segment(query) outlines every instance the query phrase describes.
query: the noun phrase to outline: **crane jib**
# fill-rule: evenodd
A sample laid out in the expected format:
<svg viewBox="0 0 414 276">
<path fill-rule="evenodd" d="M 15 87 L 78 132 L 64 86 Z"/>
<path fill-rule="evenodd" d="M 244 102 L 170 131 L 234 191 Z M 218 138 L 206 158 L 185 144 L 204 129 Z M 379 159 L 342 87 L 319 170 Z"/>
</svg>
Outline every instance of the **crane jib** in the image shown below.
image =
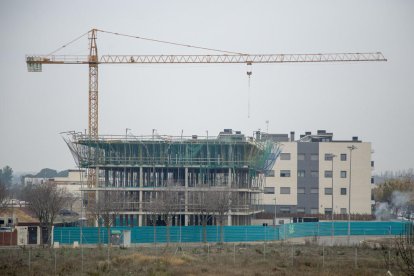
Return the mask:
<svg viewBox="0 0 414 276">
<path fill-rule="evenodd" d="M 30 56 L 26 57 L 26 61 L 31 70 L 39 66 L 39 64 L 125 64 L 129 63 L 148 64 L 166 64 L 171 63 L 175 64 L 192 63 L 200 63 L 204 64 L 213 63 L 241 63 L 245 64 L 262 63 L 284 63 L 329 62 L 342 62 L 365 61 L 387 61 L 382 53 L 345 53 L 323 54 L 280 54 L 258 55 L 103 55 L 97 60 L 95 56 L 91 62 L 91 57 L 87 56 Z"/>
</svg>

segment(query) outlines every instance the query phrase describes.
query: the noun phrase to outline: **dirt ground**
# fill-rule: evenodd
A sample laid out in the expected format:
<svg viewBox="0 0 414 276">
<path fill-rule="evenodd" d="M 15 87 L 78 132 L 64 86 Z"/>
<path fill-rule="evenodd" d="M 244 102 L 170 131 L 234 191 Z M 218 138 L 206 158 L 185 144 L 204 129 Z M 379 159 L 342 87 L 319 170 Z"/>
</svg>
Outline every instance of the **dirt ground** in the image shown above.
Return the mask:
<svg viewBox="0 0 414 276">
<path fill-rule="evenodd" d="M 278 243 L 237 244 L 227 243 L 223 245 L 217 244 L 197 244 L 181 246 L 177 244 L 165 245 L 142 245 L 126 249 L 115 247 L 106 248 L 106 246 L 91 248 L 61 248 L 57 249 L 37 248 L 0 248 L 0 275 L 7 275 L 343 275 L 385 275 L 389 269 L 393 275 L 402 275 L 397 267 L 386 265 L 385 259 L 391 256 L 376 242 L 349 247 L 341 246 L 324 246 L 313 244 Z"/>
</svg>

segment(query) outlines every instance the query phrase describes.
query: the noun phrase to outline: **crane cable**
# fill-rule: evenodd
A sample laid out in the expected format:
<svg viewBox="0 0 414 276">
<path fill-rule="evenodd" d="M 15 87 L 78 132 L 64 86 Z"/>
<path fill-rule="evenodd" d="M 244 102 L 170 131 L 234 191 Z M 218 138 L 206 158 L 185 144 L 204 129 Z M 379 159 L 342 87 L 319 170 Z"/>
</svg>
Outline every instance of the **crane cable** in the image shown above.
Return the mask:
<svg viewBox="0 0 414 276">
<path fill-rule="evenodd" d="M 75 42 L 89 33 L 90 31 L 87 32 L 74 39 L 67 43 L 63 45 L 57 49 L 46 55 L 49 56 L 50 56 L 64 48 L 69 45 Z"/>
<path fill-rule="evenodd" d="M 203 47 L 186 44 L 155 39 L 125 34 L 97 29 L 99 32 L 111 34 L 126 37 L 139 39 L 154 42 L 168 44 L 178 46 L 186 47 L 205 50 L 212 51 L 214 51 L 223 53 L 239 55 L 249 55 L 245 53 L 243 53 L 235 52 L 210 48 Z M 251 67 L 252 63 L 250 60 L 247 64 L 248 68 L 247 72 L 248 78 L 248 118 L 250 118 L 250 102 L 251 78 L 252 72 Z"/>
<path fill-rule="evenodd" d="M 167 44 L 185 47 L 205 50 L 218 52 L 230 54 L 241 55 L 247 55 L 249 54 L 230 51 L 216 49 L 186 44 L 155 39 L 143 37 L 124 34 L 97 29 L 96 30 L 100 32 L 105 33 L 121 36 L 133 38 L 154 42 Z M 91 32 L 89 31 L 70 41 L 48 54 L 46 56 L 50 56 L 61 50 L 71 44 L 77 41 Z M 248 118 L 250 118 L 250 85 L 252 72 L 250 67 L 248 67 L 247 73 L 248 77 Z M 252 65 L 252 62 L 247 62 L 247 67 Z"/>
<path fill-rule="evenodd" d="M 248 118 L 250 118 L 250 101 L 251 79 L 252 71 L 251 67 L 252 63 L 250 62 L 247 63 L 248 69 L 247 67 L 248 84 Z"/>
<path fill-rule="evenodd" d="M 247 55 L 249 54 L 230 51 L 216 49 L 186 44 L 161 40 L 143 37 L 125 34 L 97 29 L 97 31 L 104 33 L 112 34 L 120 36 L 128 37 L 133 38 L 144 40 L 154 42 L 167 44 L 179 46 L 192 48 L 206 50 L 219 52 L 224 53 L 240 55 Z"/>
</svg>

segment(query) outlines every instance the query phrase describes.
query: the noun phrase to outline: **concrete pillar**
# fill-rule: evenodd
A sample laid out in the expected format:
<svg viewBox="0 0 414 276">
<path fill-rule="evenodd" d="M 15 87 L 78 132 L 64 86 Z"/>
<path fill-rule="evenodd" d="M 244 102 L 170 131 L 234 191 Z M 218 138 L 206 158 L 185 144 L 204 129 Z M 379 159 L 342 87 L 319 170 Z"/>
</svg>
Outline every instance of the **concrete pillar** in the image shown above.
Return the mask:
<svg viewBox="0 0 414 276">
<path fill-rule="evenodd" d="M 104 175 L 104 186 L 108 186 L 109 184 L 109 170 L 105 170 Z"/>
<path fill-rule="evenodd" d="M 228 226 L 232 226 L 232 216 L 230 212 L 228 215 L 227 224 Z"/>
<path fill-rule="evenodd" d="M 228 187 L 231 188 L 231 183 L 232 177 L 231 172 L 231 168 L 229 168 L 228 171 Z"/>
<path fill-rule="evenodd" d="M 99 167 L 96 167 L 95 176 L 95 187 L 99 187 Z"/>
<path fill-rule="evenodd" d="M 140 226 L 142 226 L 143 213 L 142 215 L 143 209 L 143 192 L 141 189 L 139 192 L 139 211 L 138 222 L 138 226 L 142 227 Z M 139 187 L 142 188 L 143 186 L 143 169 L 141 166 L 139 169 Z"/>
<path fill-rule="evenodd" d="M 185 167 L 185 209 L 185 226 L 188 226 L 189 218 L 187 212 L 188 214 L 188 167 Z"/>
</svg>

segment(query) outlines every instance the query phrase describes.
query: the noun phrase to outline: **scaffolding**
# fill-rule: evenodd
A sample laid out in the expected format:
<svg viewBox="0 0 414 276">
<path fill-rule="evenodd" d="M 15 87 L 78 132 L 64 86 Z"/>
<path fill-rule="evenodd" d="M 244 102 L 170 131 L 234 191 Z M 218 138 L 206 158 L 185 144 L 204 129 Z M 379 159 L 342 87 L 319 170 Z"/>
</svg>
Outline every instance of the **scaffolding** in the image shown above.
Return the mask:
<svg viewBox="0 0 414 276">
<path fill-rule="evenodd" d="M 250 137 L 246 137 L 239 132 L 234 133 L 230 130 L 226 130 L 215 137 L 202 137 L 194 135 L 190 137 L 178 136 L 153 135 L 149 136 L 119 135 L 99 136 L 95 138 L 81 133 L 72 133 L 65 139 L 79 167 L 95 169 L 97 176 L 94 185 L 83 189 L 86 193 L 98 193 L 103 191 L 114 190 L 127 194 L 122 205 L 122 209 L 115 220 L 121 225 L 149 225 L 149 215 L 144 206 L 173 186 L 178 199 L 180 224 L 187 225 L 198 224 L 200 219 L 196 217 L 200 211 L 196 201 L 200 198 L 199 193 L 210 191 L 225 191 L 232 194 L 232 203 L 227 213 L 227 225 L 250 224 L 250 219 L 253 214 L 262 211 L 257 209 L 263 189 L 264 176 L 268 170 L 272 168 L 275 161 L 280 152 L 279 144 L 268 141 L 260 141 Z"/>
</svg>

